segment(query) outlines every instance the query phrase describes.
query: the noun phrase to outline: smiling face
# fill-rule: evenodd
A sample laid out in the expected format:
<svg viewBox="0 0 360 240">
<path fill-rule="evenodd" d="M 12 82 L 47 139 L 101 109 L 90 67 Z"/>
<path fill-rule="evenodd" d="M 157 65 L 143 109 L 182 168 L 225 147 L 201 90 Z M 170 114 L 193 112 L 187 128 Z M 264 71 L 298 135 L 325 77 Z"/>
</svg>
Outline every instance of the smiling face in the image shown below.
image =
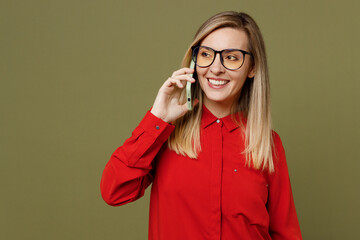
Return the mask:
<svg viewBox="0 0 360 240">
<path fill-rule="evenodd" d="M 209 110 L 213 110 L 215 112 L 222 112 L 226 115 L 230 114 L 231 105 L 239 98 L 242 87 L 246 79 L 254 77 L 255 70 L 251 68 L 251 57 L 247 54 L 245 55 L 245 59 L 242 67 L 236 70 L 227 70 L 221 63 L 220 58 L 220 54 L 216 54 L 216 57 L 213 63 L 208 67 L 202 67 L 196 66 L 196 69 L 200 86 L 204 93 L 204 103 Z M 239 49 L 249 51 L 248 46 L 248 38 L 246 34 L 243 30 L 227 27 L 218 29 L 211 33 L 205 38 L 203 40 L 200 45 L 209 47 L 215 50 L 220 51 L 224 49 Z"/>
</svg>

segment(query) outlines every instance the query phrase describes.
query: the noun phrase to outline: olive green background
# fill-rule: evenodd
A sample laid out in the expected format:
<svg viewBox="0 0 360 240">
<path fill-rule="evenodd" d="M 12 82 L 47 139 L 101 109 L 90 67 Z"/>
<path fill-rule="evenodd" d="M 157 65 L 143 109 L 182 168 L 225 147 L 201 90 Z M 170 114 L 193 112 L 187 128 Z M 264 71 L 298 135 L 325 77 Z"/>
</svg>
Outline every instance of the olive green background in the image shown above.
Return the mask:
<svg viewBox="0 0 360 240">
<path fill-rule="evenodd" d="M 103 168 L 114 150 L 124 142 L 152 104 L 160 86 L 179 66 L 184 53 L 201 23 L 214 14 L 226 10 L 244 11 L 253 16 L 262 30 L 267 49 L 271 80 L 273 125 L 281 137 L 285 146 L 295 202 L 304 239 L 360 239 L 359 225 L 360 207 L 359 101 L 357 97 L 360 91 L 359 57 L 360 27 L 359 2 L 346 0 L 340 1 L 204 1 L 138 1 L 80 0 L 39 1 L 0 0 L 0 190 L 0 239 L 130 239 L 147 239 L 149 188 L 144 197 L 133 203 L 116 208 L 105 205 L 100 195 L 99 184 Z"/>
</svg>

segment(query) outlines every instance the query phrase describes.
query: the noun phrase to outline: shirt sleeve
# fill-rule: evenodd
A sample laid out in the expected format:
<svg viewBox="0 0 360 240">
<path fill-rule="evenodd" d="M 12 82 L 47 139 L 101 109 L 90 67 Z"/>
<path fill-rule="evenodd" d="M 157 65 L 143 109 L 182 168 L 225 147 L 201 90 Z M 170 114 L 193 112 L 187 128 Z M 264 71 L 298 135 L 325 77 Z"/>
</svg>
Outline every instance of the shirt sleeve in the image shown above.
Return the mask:
<svg viewBox="0 0 360 240">
<path fill-rule="evenodd" d="M 274 161 L 275 171 L 272 175 L 270 184 L 269 185 L 269 197 L 267 206 L 270 218 L 270 224 L 269 231 L 273 240 L 297 240 L 302 239 L 300 228 L 296 212 L 291 186 L 286 160 L 285 153 L 281 140 L 277 133 L 273 131 L 273 136 L 275 148 Z"/>
<path fill-rule="evenodd" d="M 132 133 L 132 136 L 125 141 L 123 145 L 117 148 L 106 165 L 102 175 L 100 186 L 101 193 L 104 200 L 107 204 L 114 206 L 122 205 L 136 200 L 144 195 L 145 190 L 151 183 L 153 179 L 153 164 L 155 157 L 172 132 L 175 127 L 155 116 L 149 111 Z"/>
</svg>

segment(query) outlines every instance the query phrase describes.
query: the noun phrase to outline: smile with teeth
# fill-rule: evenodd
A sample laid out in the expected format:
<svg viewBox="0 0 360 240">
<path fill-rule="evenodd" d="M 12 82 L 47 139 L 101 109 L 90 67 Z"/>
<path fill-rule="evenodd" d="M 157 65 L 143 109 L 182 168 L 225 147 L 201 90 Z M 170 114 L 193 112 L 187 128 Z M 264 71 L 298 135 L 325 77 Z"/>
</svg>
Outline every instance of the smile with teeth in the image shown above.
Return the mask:
<svg viewBox="0 0 360 240">
<path fill-rule="evenodd" d="M 208 79 L 209 82 L 213 85 L 217 86 L 221 86 L 226 84 L 230 81 L 224 80 L 220 80 Z"/>
</svg>

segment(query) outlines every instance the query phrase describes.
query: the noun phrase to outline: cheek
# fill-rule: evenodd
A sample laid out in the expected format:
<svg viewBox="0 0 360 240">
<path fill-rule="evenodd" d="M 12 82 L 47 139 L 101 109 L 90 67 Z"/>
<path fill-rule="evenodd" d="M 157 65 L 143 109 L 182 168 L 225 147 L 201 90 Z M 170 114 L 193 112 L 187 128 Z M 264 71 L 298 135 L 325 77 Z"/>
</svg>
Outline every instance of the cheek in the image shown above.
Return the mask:
<svg viewBox="0 0 360 240">
<path fill-rule="evenodd" d="M 200 85 L 201 85 L 205 82 L 207 81 L 205 77 L 205 75 L 207 72 L 207 70 L 203 68 L 197 68 L 196 71 L 197 71 L 197 75 Z"/>
<path fill-rule="evenodd" d="M 206 74 L 207 70 L 207 68 L 201 68 L 197 66 L 196 65 L 196 70 L 198 77 L 202 77 Z"/>
<path fill-rule="evenodd" d="M 233 80 L 236 80 L 235 87 L 237 89 L 241 89 L 245 82 L 247 78 L 247 75 L 244 73 L 240 73 L 242 74 L 237 74 L 233 76 L 232 77 Z"/>
</svg>

